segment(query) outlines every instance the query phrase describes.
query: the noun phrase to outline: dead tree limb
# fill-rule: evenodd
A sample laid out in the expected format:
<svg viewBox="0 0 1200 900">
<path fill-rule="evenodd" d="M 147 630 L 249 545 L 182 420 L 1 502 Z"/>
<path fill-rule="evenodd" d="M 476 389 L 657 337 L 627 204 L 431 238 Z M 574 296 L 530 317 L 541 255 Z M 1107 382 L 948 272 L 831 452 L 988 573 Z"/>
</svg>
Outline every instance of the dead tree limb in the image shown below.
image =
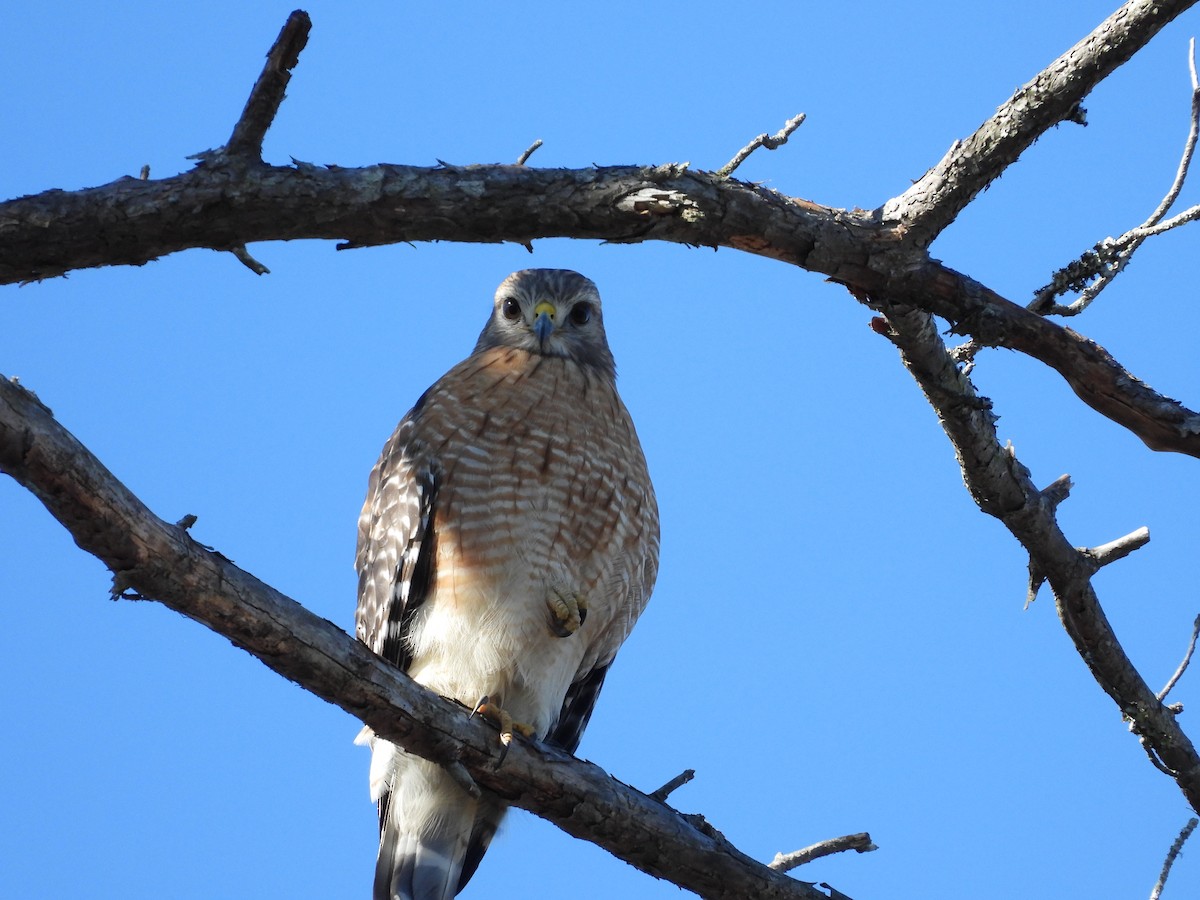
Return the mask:
<svg viewBox="0 0 1200 900">
<path fill-rule="evenodd" d="M 773 258 L 823 274 L 866 294 L 891 297 L 949 320 L 956 333 L 973 335 L 982 345 L 1014 348 L 1054 368 L 1089 406 L 1134 433 L 1150 447 L 1200 457 L 1200 415 L 1135 378 L 1101 346 L 1014 303 L 919 252 L 906 253 L 893 232 L 873 224 L 869 217 L 786 197 L 763 187 L 670 166 L 567 170 L 508 165 L 428 168 L 394 165 L 346 169 L 258 166 L 243 170 L 233 181 L 222 168 L 205 166 L 157 182 L 129 178 L 86 191 L 45 193 L 0 204 L 0 283 L 30 281 L 89 266 L 142 263 L 191 246 L 230 251 L 255 241 L 340 237 L 348 248 L 404 241 L 529 242 L 550 235 L 621 242 L 653 240 L 733 248 Z"/>
<path fill-rule="evenodd" d="M 1055 507 L 1034 484 L 1027 469 L 1018 460 L 1012 448 L 1000 445 L 990 404 L 978 395 L 969 378 L 961 372 L 926 312 L 882 304 L 889 328 L 880 330 L 899 348 L 904 363 L 933 407 L 954 448 L 966 485 L 981 510 L 999 519 L 1030 554 L 1031 568 L 1052 587 L 1061 622 L 1098 684 L 1112 698 L 1147 751 L 1176 782 L 1194 810 L 1200 811 L 1200 756 L 1175 715 L 1152 690 L 1128 658 L 1105 615 L 1090 579 L 1102 564 L 1089 550 L 1071 545 L 1055 519 Z"/>
<path fill-rule="evenodd" d="M 187 248 L 231 251 L 256 272 L 266 271 L 245 249 L 251 242 L 308 238 L 341 239 L 340 249 L 415 241 L 514 242 L 528 246 L 538 238 L 563 237 L 621 242 L 657 240 L 746 251 L 824 274 L 853 290 L 931 312 L 983 346 L 1009 347 L 1055 369 L 1087 405 L 1136 434 L 1148 447 L 1200 457 L 1200 414 L 1157 392 L 1128 372 L 1102 347 L 1033 313 L 928 257 L 912 223 L 940 221 L 986 184 L 1044 129 L 1064 117 L 1085 93 L 1190 3 L 1151 4 L 1133 0 L 1034 81 L 1037 104 L 1021 92 L 966 143 L 979 151 L 966 168 L 964 150 L 951 154 L 912 189 L 875 213 L 836 209 L 681 165 L 540 170 L 522 165 L 438 166 L 377 165 L 359 169 L 264 165 L 258 158 L 262 135 L 282 100 L 287 71 L 295 63 L 307 33 L 307 17 L 293 15 L 281 34 L 226 147 L 200 154 L 200 165 L 186 173 L 158 180 L 128 178 L 79 192 L 53 191 L 0 203 L 0 284 L 35 281 L 82 267 L 140 264 Z M 999 139 L 987 136 L 1002 124 L 1020 134 Z M 1057 71 L 1065 65 L 1079 69 L 1068 77 Z M 957 187 L 937 187 L 950 178 Z"/>
<path fill-rule="evenodd" d="M 1139 50 L 1168 23 L 1195 4 L 1196 0 L 1130 0 L 1020 89 L 968 138 L 955 142 L 943 159 L 907 190 L 884 206 L 884 221 L 900 223 L 920 246 L 927 246 L 974 199 L 1046 131 L 1061 122 L 1082 120 L 1081 103 L 1095 86 Z"/>
<path fill-rule="evenodd" d="M 646 872 L 714 900 L 754 897 L 766 900 L 824 900 L 825 895 L 742 854 L 699 816 L 687 816 L 613 779 L 597 766 L 535 742 L 516 741 L 499 768 L 495 732 L 464 708 L 421 687 L 343 631 L 237 567 L 219 553 L 195 542 L 183 527 L 159 519 L 62 426 L 31 392 L 0 376 L 0 469 L 32 492 L 73 536 L 79 546 L 99 559 L 114 573 L 114 594 L 155 600 L 218 632 L 280 674 L 361 720 L 378 734 L 425 758 L 466 770 L 470 777 L 508 802 L 541 815 L 575 837 L 591 841 Z"/>
</svg>

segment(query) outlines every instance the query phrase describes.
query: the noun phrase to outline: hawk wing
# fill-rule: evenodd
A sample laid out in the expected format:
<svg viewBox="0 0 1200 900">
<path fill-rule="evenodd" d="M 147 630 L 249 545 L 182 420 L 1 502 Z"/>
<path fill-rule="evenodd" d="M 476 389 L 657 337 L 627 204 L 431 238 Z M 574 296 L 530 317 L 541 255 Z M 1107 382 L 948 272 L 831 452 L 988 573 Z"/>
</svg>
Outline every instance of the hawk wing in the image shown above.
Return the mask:
<svg viewBox="0 0 1200 900">
<path fill-rule="evenodd" d="M 358 639 L 402 670 L 407 670 L 412 659 L 405 637 L 414 612 L 426 600 L 435 578 L 436 540 L 432 524 L 440 476 L 435 462 L 424 458 L 412 437 L 420 403 L 398 425 L 370 475 L 367 496 L 359 521 L 356 566 L 359 578 L 356 632 Z"/>
<path fill-rule="evenodd" d="M 574 755 L 593 711 L 611 663 L 594 668 L 570 686 L 564 699 L 563 707 L 556 721 L 544 739 L 545 743 L 562 749 Z"/>
<path fill-rule="evenodd" d="M 594 666 L 580 673 L 567 690 L 560 713 L 545 737 L 544 742 L 574 754 L 590 719 L 612 662 L 632 623 L 642 612 L 653 588 L 657 576 L 659 545 L 657 508 L 652 487 L 647 479 L 645 501 L 651 511 L 644 539 L 638 543 L 634 557 L 640 552 L 640 563 L 634 567 L 638 576 L 625 592 L 629 626 L 616 635 L 606 654 L 601 656 Z"/>
</svg>

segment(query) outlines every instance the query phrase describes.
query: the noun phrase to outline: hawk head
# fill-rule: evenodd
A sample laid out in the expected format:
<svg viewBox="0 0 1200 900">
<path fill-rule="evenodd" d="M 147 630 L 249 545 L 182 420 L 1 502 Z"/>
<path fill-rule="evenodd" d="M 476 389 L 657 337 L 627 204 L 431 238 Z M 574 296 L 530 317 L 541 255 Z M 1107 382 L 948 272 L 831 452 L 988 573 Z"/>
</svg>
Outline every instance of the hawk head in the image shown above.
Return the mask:
<svg viewBox="0 0 1200 900">
<path fill-rule="evenodd" d="M 496 291 L 493 310 L 475 348 L 476 353 L 495 347 L 510 347 L 545 356 L 563 357 L 614 375 L 615 366 L 604 330 L 600 297 L 594 283 L 577 272 L 559 269 L 529 269 L 516 272 L 506 278 Z"/>
</svg>

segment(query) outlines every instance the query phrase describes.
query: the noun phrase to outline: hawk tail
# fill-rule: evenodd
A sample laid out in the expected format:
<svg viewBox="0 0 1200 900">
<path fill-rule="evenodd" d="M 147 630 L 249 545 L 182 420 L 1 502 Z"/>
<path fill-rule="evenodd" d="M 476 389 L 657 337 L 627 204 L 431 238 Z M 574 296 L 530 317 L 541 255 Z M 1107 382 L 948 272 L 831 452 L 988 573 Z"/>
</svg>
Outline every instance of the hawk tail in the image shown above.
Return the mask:
<svg viewBox="0 0 1200 900">
<path fill-rule="evenodd" d="M 474 873 L 507 808 L 494 797 L 486 794 L 477 800 L 471 797 L 441 767 L 377 740 L 373 753 L 391 753 L 395 765 L 392 791 L 380 796 L 380 843 L 373 889 L 373 900 L 451 900 L 460 892 Z"/>
</svg>

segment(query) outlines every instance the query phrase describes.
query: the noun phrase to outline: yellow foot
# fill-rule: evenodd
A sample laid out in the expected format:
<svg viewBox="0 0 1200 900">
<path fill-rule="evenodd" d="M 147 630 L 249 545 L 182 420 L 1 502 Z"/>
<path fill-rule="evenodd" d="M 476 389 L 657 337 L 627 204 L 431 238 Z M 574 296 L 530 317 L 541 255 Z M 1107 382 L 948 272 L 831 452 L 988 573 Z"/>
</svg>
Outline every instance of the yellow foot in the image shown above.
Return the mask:
<svg viewBox="0 0 1200 900">
<path fill-rule="evenodd" d="M 568 637 L 576 632 L 587 618 L 587 601 L 584 595 L 570 591 L 565 592 L 552 587 L 546 599 L 550 614 L 550 624 L 552 632 L 560 637 Z"/>
<path fill-rule="evenodd" d="M 502 746 L 502 751 L 497 766 L 502 763 L 513 740 L 514 733 L 519 734 L 526 738 L 536 737 L 535 729 L 530 725 L 519 722 L 514 722 L 510 714 L 497 704 L 491 703 L 489 697 L 485 695 L 480 699 L 472 713 L 472 717 L 477 713 L 481 715 L 497 726 L 500 732 L 499 739 Z"/>
</svg>

